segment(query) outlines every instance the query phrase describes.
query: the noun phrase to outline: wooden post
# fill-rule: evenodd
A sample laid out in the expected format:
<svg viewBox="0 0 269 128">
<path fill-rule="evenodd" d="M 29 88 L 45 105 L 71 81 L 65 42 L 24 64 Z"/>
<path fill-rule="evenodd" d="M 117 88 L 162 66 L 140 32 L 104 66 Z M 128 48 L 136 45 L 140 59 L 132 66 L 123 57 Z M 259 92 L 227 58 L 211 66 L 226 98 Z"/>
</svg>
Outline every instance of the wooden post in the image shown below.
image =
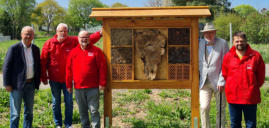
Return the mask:
<svg viewBox="0 0 269 128">
<path fill-rule="evenodd" d="M 107 76 L 107 85 L 105 90 L 104 91 L 104 125 L 108 125 L 106 124 L 107 120 L 105 119 L 109 118 L 109 126 L 104 126 L 107 127 L 111 127 L 112 125 L 112 96 L 111 79 L 111 72 L 110 68 L 111 62 L 111 56 L 110 52 L 111 46 L 110 32 L 110 28 L 106 22 L 104 22 L 103 29 L 103 50 L 106 56 L 107 60 L 108 69 Z"/>
<path fill-rule="evenodd" d="M 192 128 L 196 128 L 194 124 L 198 122 L 197 128 L 200 126 L 199 123 L 199 88 L 199 53 L 199 47 L 198 40 L 199 36 L 198 18 L 194 18 L 192 22 L 192 43 L 192 62 L 193 66 L 192 75 L 192 79 L 191 96 L 192 96 L 191 101 L 191 108 L 192 112 L 191 115 L 192 121 L 191 119 L 192 124 Z"/>
</svg>

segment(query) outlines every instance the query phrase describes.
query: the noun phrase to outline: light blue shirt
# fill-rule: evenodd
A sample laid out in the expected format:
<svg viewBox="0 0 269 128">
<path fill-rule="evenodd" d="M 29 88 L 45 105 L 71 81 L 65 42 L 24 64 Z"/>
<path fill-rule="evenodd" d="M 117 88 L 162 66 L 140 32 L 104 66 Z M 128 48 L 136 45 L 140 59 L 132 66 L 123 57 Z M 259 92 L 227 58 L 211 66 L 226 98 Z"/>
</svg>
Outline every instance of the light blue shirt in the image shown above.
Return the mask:
<svg viewBox="0 0 269 128">
<path fill-rule="evenodd" d="M 207 52 L 209 54 L 210 54 L 213 48 L 213 46 L 206 46 Z M 207 44 L 208 44 L 207 40 L 206 43 Z"/>
</svg>

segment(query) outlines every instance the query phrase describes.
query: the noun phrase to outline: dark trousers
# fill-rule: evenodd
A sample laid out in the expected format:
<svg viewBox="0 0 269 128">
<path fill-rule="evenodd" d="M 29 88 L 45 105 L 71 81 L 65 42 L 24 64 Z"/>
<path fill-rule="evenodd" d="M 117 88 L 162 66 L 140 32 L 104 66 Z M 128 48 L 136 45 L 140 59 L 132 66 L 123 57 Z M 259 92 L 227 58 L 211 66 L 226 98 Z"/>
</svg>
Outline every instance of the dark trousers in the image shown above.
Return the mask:
<svg viewBox="0 0 269 128">
<path fill-rule="evenodd" d="M 246 126 L 246 128 L 256 128 L 256 120 L 257 104 L 252 105 L 244 104 L 229 104 L 229 109 L 231 124 L 231 128 L 242 128 L 241 124 L 242 120 L 242 112 L 244 113 L 244 117 Z"/>
</svg>

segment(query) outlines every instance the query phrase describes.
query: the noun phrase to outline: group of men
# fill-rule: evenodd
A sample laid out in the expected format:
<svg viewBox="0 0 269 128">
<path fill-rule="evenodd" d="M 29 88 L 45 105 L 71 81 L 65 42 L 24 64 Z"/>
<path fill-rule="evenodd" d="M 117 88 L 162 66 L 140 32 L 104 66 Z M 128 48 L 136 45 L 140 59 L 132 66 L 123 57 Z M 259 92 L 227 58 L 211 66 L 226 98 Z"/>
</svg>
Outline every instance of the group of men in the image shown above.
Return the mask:
<svg viewBox="0 0 269 128">
<path fill-rule="evenodd" d="M 61 94 L 63 91 L 65 107 L 65 118 L 64 122 L 65 128 L 72 128 L 73 102 L 73 84 L 75 89 L 75 97 L 78 104 L 82 128 L 90 128 L 90 124 L 88 112 L 89 110 L 91 114 L 91 124 L 93 128 L 100 128 L 99 99 L 99 89 L 102 90 L 106 87 L 106 75 L 107 69 L 106 60 L 102 51 L 93 45 L 95 43 L 101 38 L 103 32 L 99 31 L 91 35 L 86 31 L 80 31 L 78 37 L 74 36 L 68 36 L 68 26 L 61 22 L 57 27 L 55 36 L 45 42 L 40 57 L 40 49 L 35 45 L 31 43 L 34 38 L 34 31 L 32 27 L 28 26 L 23 27 L 21 31 L 21 41 L 11 46 L 6 55 L 3 67 L 3 77 L 4 85 L 7 91 L 10 92 L 10 128 L 18 128 L 19 124 L 21 105 L 22 101 L 24 101 L 24 117 L 23 128 L 31 128 L 33 119 L 33 109 L 35 89 L 38 89 L 41 81 L 47 86 L 49 80 L 52 96 L 52 104 L 53 116 L 56 128 L 61 128 L 63 125 L 61 107 Z"/>
<path fill-rule="evenodd" d="M 100 31 L 90 35 L 87 31 L 80 31 L 78 37 L 74 36 L 68 36 L 68 26 L 61 22 L 57 27 L 55 36 L 45 42 L 40 57 L 40 51 L 38 47 L 30 42 L 34 39 L 34 31 L 32 27 L 28 26 L 22 28 L 21 35 L 22 40 L 10 47 L 6 55 L 3 67 L 3 75 L 4 85 L 7 91 L 10 92 L 10 127 L 15 128 L 19 126 L 19 119 L 22 100 L 24 101 L 24 118 L 23 127 L 28 128 L 32 127 L 33 115 L 33 109 L 35 90 L 39 88 L 40 80 L 47 86 L 49 80 L 52 96 L 52 106 L 55 125 L 59 128 L 63 126 L 61 110 L 61 91 L 64 95 L 65 109 L 65 119 L 64 124 L 66 128 L 72 127 L 73 99 L 73 85 L 75 89 L 75 97 L 78 104 L 82 128 L 92 126 L 93 128 L 100 127 L 100 115 L 98 111 L 99 105 L 99 89 L 104 89 L 106 85 L 106 81 L 107 69 L 106 60 L 102 51 L 93 45 L 100 39 L 101 35 Z M 247 128 L 256 128 L 256 118 L 257 104 L 261 102 L 260 93 L 260 88 L 264 82 L 265 76 L 265 65 L 260 54 L 249 46 L 246 35 L 242 32 L 236 32 L 233 36 L 233 47 L 229 50 L 227 42 L 223 39 L 216 37 L 216 30 L 213 24 L 207 23 L 202 31 L 204 38 L 199 43 L 199 66 L 200 80 L 199 84 L 200 92 L 200 107 L 202 128 L 210 128 L 210 120 L 209 116 L 211 96 L 214 95 L 216 99 L 217 112 L 216 123 L 216 128 L 224 128 L 226 121 L 225 109 L 227 100 L 229 105 L 229 109 L 232 128 L 241 128 L 242 112 L 244 113 L 244 117 Z M 91 116 L 91 125 L 89 119 L 88 110 L 90 110 Z"/>
<path fill-rule="evenodd" d="M 212 23 L 207 23 L 202 31 L 204 39 L 200 40 L 199 45 L 199 73 L 200 79 L 199 83 L 200 91 L 200 106 L 201 124 L 202 128 L 210 128 L 210 120 L 209 116 L 210 108 L 210 102 L 213 94 L 215 96 L 217 112 L 216 117 L 216 128 L 225 128 L 226 120 L 225 110 L 226 108 L 226 100 L 229 105 L 229 111 L 231 124 L 231 128 L 241 128 L 242 117 L 242 113 L 244 113 L 244 116 L 246 128 L 256 128 L 256 120 L 257 104 L 261 102 L 260 93 L 260 88 L 263 84 L 265 79 L 265 65 L 261 55 L 257 51 L 253 50 L 247 42 L 247 38 L 245 32 L 235 32 L 233 36 L 233 47 L 229 50 L 227 42 L 223 39 L 216 37 L 216 30 Z"/>
</svg>

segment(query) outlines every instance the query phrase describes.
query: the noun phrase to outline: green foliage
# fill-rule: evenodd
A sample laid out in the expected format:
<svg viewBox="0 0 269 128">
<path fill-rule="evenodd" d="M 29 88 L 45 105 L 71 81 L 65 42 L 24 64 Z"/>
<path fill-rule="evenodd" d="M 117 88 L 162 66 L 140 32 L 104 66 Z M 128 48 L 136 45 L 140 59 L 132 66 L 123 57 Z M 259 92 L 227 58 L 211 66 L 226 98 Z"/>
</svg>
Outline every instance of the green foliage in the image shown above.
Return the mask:
<svg viewBox="0 0 269 128">
<path fill-rule="evenodd" d="M 241 17 L 235 14 L 231 13 L 224 13 L 220 15 L 221 16 L 216 17 L 214 21 L 215 27 L 217 30 L 217 36 L 222 38 L 226 40 L 229 40 L 230 36 L 230 23 L 232 23 L 232 32 L 236 32 L 239 31 L 240 27 L 241 23 L 242 25 L 242 21 Z"/>
<path fill-rule="evenodd" d="M 124 7 L 128 7 L 128 6 L 118 2 L 115 3 L 110 7 L 115 8 Z"/>
<path fill-rule="evenodd" d="M 269 77 L 265 77 L 265 81 L 269 82 Z"/>
<path fill-rule="evenodd" d="M 212 16 L 207 19 L 209 20 L 213 20 L 214 17 L 219 15 L 220 14 L 224 12 L 230 12 L 230 10 L 231 2 L 230 2 L 227 0 L 172 0 L 173 3 L 178 6 L 208 6 L 210 7 L 210 11 L 212 15 Z"/>
<path fill-rule="evenodd" d="M 264 89 L 261 89 L 261 97 L 262 101 L 261 102 L 258 106 L 257 113 L 257 128 L 268 128 L 269 126 L 269 122 L 268 117 L 269 109 L 264 109 L 267 108 L 268 108 L 269 104 L 269 98 L 268 100 L 269 94 L 269 89 L 268 87 L 264 87 Z"/>
<path fill-rule="evenodd" d="M 255 8 L 250 5 L 240 5 L 235 7 L 232 9 L 242 17 L 245 18 L 249 15 L 253 13 L 257 13 L 258 12 Z"/>
<path fill-rule="evenodd" d="M 8 13 L 4 11 L 0 8 L 1 12 L 0 13 L 0 33 L 3 33 L 3 35 L 12 35 L 13 31 L 12 32 L 13 28 L 12 30 L 13 25 L 12 27 L 11 22 L 12 22 L 8 15 Z"/>
<path fill-rule="evenodd" d="M 169 98 L 178 99 L 180 97 L 190 96 L 190 94 L 189 90 L 177 89 L 179 90 L 161 90 L 161 91 L 158 95 L 163 98 Z"/>
<path fill-rule="evenodd" d="M 263 42 L 259 39 L 261 39 L 259 32 L 260 33 L 262 27 L 265 27 L 260 25 L 263 25 L 263 16 L 261 14 L 257 13 L 253 13 L 249 15 L 246 18 L 245 22 L 240 26 L 240 30 L 246 33 L 248 40 L 248 42 L 255 43 L 260 43 Z"/>
<path fill-rule="evenodd" d="M 1 29 L 0 29 L 2 33 L 3 33 L 6 35 L 11 35 L 12 38 L 20 38 L 20 31 L 23 26 L 30 25 L 31 18 L 30 17 L 35 5 L 35 0 L 0 0 L 0 9 L 2 13 L 0 20 L 1 18 L 3 22 L 0 22 Z M 9 29 L 11 30 L 7 31 L 5 31 Z M 5 17 L 2 17 L 3 16 Z"/>
<path fill-rule="evenodd" d="M 132 123 L 133 127 L 154 128 L 180 128 L 178 127 L 186 128 L 190 126 L 190 115 L 191 113 L 189 109 L 185 107 L 180 107 L 181 105 L 177 103 L 174 103 L 163 101 L 161 103 L 157 104 L 155 102 L 151 101 L 149 101 L 146 106 L 147 112 L 146 120 L 144 120 L 136 118 L 131 118 L 124 120 L 127 122 L 128 122 Z"/>
<path fill-rule="evenodd" d="M 144 92 L 147 94 L 152 94 L 152 90 L 150 89 L 144 89 Z"/>
<path fill-rule="evenodd" d="M 0 99 L 0 106 L 7 107 L 9 107 L 9 93 L 5 91 L 7 90 L 3 89 L 0 89 L 1 96 Z M 2 109 L 0 109 L 0 112 L 2 112 Z"/>
<path fill-rule="evenodd" d="M 267 44 L 258 44 L 250 43 L 251 48 L 257 51 L 261 54 L 263 59 L 265 63 L 269 63 L 269 49 L 268 51 L 269 47 L 269 46 L 268 42 Z"/>
<path fill-rule="evenodd" d="M 37 5 L 33 14 L 32 13 L 33 22 L 39 26 L 46 25 L 47 27 L 47 33 L 49 34 L 51 27 L 52 24 L 54 28 L 52 29 L 55 30 L 56 28 L 56 27 L 59 23 L 64 21 L 65 13 L 66 13 L 64 9 L 60 6 L 58 4 L 55 0 L 45 0 L 45 1 Z"/>
<path fill-rule="evenodd" d="M 120 103 L 118 104 L 125 105 L 129 103 L 133 102 L 138 104 L 141 103 L 147 99 L 149 99 L 149 95 L 142 90 L 129 90 L 128 93 L 120 93 L 117 95 L 121 97 L 116 100 Z"/>
<path fill-rule="evenodd" d="M 94 26 L 100 24 L 100 22 L 98 22 L 94 19 L 90 19 L 89 16 L 91 14 L 92 10 L 92 8 L 103 7 L 105 6 L 98 0 L 71 0 L 69 1 L 68 12 L 68 18 L 67 23 L 70 24 L 77 32 L 79 29 L 80 28 L 86 28 L 87 23 L 88 24 L 92 26 Z"/>
</svg>

